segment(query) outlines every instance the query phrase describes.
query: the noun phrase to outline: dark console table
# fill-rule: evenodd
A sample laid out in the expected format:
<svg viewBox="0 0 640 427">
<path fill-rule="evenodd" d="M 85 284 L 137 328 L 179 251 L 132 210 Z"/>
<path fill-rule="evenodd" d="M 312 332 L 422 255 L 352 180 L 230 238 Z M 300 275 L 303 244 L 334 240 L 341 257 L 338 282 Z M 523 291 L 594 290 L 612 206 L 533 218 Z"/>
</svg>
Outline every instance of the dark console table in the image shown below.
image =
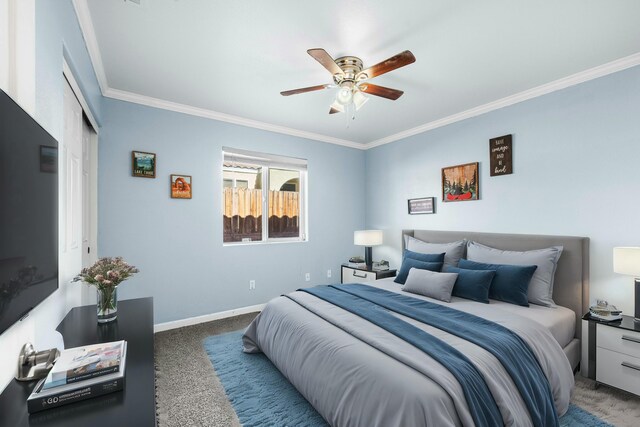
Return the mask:
<svg viewBox="0 0 640 427">
<path fill-rule="evenodd" d="M 73 308 L 58 326 L 57 330 L 62 334 L 67 348 L 104 342 L 123 340 L 128 342 L 125 386 L 124 390 L 32 414 L 27 413 L 26 400 L 37 382 L 24 383 L 13 380 L 0 396 L 0 426 L 15 427 L 23 426 L 70 427 L 124 426 L 149 427 L 156 425 L 155 414 L 155 391 L 153 313 L 153 298 L 130 299 L 118 302 L 118 320 L 104 325 L 97 325 L 96 305 Z"/>
</svg>

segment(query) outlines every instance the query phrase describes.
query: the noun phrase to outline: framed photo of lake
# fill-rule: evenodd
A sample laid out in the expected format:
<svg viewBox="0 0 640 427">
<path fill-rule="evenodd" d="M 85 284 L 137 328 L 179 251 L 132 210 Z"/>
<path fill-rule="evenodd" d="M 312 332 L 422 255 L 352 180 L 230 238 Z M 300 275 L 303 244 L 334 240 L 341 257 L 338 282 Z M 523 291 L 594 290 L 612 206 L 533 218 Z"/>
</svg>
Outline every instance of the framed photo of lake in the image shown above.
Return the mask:
<svg viewBox="0 0 640 427">
<path fill-rule="evenodd" d="M 442 190 L 443 194 L 442 198 L 443 202 L 469 201 L 471 200 L 479 200 L 478 162 L 470 163 L 442 168 Z"/>
<path fill-rule="evenodd" d="M 408 214 L 414 215 L 417 214 L 431 214 L 435 213 L 435 197 L 426 197 L 422 198 L 410 199 L 408 201 Z"/>
<path fill-rule="evenodd" d="M 156 174 L 156 154 L 154 153 L 141 152 L 137 151 L 132 151 L 132 173 L 134 177 L 138 177 L 155 178 Z"/>
<path fill-rule="evenodd" d="M 192 176 L 173 174 L 170 175 L 171 185 L 171 198 L 188 199 L 192 199 Z"/>
</svg>

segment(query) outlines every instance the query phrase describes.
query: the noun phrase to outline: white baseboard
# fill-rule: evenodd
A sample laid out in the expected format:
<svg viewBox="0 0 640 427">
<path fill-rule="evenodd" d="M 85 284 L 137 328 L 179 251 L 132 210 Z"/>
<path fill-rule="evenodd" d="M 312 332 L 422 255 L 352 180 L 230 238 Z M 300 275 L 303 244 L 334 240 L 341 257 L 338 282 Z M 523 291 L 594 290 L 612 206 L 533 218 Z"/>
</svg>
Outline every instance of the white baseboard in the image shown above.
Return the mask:
<svg viewBox="0 0 640 427">
<path fill-rule="evenodd" d="M 257 304 L 259 305 L 248 306 L 221 312 L 215 313 L 194 317 L 168 322 L 156 324 L 154 326 L 154 333 L 165 331 L 212 321 L 236 316 L 258 311 L 262 311 L 266 304 Z"/>
</svg>

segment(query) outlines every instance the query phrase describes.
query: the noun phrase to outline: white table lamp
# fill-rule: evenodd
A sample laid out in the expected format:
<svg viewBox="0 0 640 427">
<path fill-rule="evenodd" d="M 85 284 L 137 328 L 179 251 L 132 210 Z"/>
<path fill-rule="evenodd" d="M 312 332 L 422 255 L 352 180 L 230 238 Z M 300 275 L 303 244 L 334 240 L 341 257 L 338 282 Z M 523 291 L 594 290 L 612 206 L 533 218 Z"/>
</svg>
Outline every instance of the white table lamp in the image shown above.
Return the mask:
<svg viewBox="0 0 640 427">
<path fill-rule="evenodd" d="M 615 247 L 613 250 L 613 256 L 614 272 L 635 277 L 635 303 L 634 316 L 636 321 L 640 321 L 640 247 Z"/>
<path fill-rule="evenodd" d="M 354 245 L 365 246 L 365 262 L 368 269 L 372 269 L 372 246 L 381 245 L 383 242 L 383 232 L 380 230 L 360 230 L 354 232 Z"/>
</svg>

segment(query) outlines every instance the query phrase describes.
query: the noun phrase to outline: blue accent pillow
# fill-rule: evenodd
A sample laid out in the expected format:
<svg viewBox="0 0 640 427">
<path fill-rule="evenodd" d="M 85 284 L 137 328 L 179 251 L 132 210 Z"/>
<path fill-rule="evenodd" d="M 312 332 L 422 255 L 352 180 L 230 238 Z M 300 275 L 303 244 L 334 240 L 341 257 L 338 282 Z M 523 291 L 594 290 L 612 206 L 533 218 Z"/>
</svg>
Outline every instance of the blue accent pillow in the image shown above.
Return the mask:
<svg viewBox="0 0 640 427">
<path fill-rule="evenodd" d="M 489 293 L 492 281 L 496 273 L 496 270 L 476 270 L 464 269 L 448 266 L 443 267 L 443 272 L 454 273 L 459 273 L 451 295 L 484 303 L 489 303 Z"/>
<path fill-rule="evenodd" d="M 445 253 L 437 254 L 430 254 L 420 253 L 412 251 L 405 249 L 403 253 L 403 261 L 405 258 L 409 258 L 425 262 L 444 262 Z"/>
<path fill-rule="evenodd" d="M 394 281 L 395 283 L 405 284 L 408 275 L 411 268 L 414 268 L 439 272 L 440 272 L 443 264 L 443 262 L 426 262 L 410 258 L 404 258 L 400 269 Z"/>
<path fill-rule="evenodd" d="M 459 265 L 460 268 L 474 270 L 494 270 L 495 274 L 489 292 L 489 298 L 527 307 L 529 306 L 528 299 L 528 286 L 538 265 L 526 266 L 521 266 L 501 264 L 488 264 L 461 259 Z"/>
</svg>

